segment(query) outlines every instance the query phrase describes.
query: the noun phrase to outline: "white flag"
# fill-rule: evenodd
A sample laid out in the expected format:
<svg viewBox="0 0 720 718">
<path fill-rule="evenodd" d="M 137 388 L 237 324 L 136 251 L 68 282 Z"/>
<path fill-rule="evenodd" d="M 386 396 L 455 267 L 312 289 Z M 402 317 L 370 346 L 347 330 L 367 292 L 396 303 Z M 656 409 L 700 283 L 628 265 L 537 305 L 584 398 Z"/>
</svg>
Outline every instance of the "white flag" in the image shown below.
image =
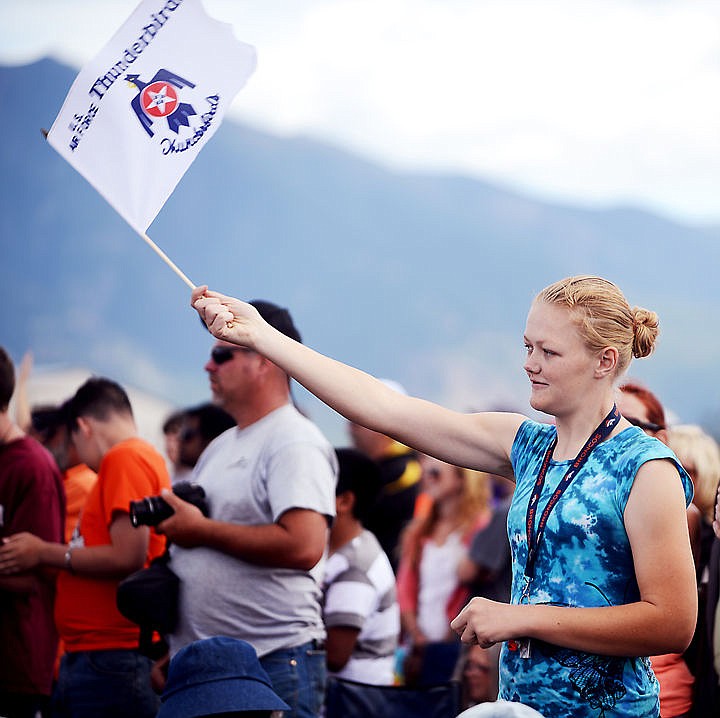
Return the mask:
<svg viewBox="0 0 720 718">
<path fill-rule="evenodd" d="M 254 47 L 237 41 L 230 26 L 207 16 L 199 0 L 143 0 L 105 48 L 83 68 L 74 83 L 47 137 L 51 145 L 93 185 L 133 228 L 143 235 L 188 167 L 219 126 L 224 113 L 255 68 L 256 59 Z"/>
</svg>

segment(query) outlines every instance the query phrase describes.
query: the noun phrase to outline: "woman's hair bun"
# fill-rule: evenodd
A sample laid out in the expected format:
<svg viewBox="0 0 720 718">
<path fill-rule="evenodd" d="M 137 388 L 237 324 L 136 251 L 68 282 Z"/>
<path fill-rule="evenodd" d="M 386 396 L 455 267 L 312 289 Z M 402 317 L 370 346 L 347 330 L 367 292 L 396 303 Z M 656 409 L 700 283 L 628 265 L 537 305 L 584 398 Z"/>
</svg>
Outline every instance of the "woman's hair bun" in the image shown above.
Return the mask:
<svg viewBox="0 0 720 718">
<path fill-rule="evenodd" d="M 633 328 L 633 346 L 632 353 L 635 358 L 647 357 L 653 351 L 659 332 L 659 321 L 658 316 L 655 312 L 639 307 L 632 308 Z"/>
</svg>

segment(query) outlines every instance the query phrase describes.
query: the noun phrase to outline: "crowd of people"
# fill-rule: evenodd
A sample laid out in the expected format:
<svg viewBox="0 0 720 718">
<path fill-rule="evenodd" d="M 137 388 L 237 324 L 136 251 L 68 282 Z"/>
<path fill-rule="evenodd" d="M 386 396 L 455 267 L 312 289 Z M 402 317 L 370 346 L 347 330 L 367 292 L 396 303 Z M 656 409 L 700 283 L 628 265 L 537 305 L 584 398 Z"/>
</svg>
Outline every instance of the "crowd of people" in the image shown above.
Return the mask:
<svg viewBox="0 0 720 718">
<path fill-rule="evenodd" d="M 199 287 L 190 300 L 214 338 L 206 366 L 212 401 L 175 412 L 164 422 L 165 456 L 139 436 L 127 392 L 112 378 L 91 377 L 62 404 L 10 411 L 16 375 L 9 354 L 0 348 L 0 714 L 9 718 L 123 716 L 196 718 L 209 715 L 312 717 L 323 715 L 327 687 L 332 681 L 424 691 L 439 685 L 460 685 L 456 709 L 479 717 L 490 703 L 498 715 L 685 718 L 720 712 L 720 602 L 720 518 L 717 514 L 720 449 L 700 426 L 668 425 L 662 404 L 648 388 L 624 379 L 631 360 L 651 354 L 658 331 L 657 315 L 629 305 L 618 288 L 600 277 L 562 279 L 539 293 L 530 307 L 524 334 L 532 408 L 549 416 L 543 423 L 512 412 L 458 413 L 410 396 L 395 382 L 380 380 L 306 348 L 288 310 L 266 301 L 243 302 Z M 333 447 L 291 399 L 293 378 L 347 418 L 350 447 Z M 130 580 L 142 588 L 140 603 L 161 604 L 163 625 L 129 615 L 117 597 Z M 200 490 L 201 501 L 187 500 L 187 483 Z"/>
</svg>

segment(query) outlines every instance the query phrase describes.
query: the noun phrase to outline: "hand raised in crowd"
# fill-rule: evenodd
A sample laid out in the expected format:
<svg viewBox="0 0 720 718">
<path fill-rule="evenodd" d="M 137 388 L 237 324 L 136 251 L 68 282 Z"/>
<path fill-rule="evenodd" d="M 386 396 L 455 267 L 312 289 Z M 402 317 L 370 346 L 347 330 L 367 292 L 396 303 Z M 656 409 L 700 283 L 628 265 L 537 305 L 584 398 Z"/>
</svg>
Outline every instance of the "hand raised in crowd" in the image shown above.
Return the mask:
<svg viewBox="0 0 720 718">
<path fill-rule="evenodd" d="M 205 286 L 201 286 L 192 291 L 191 305 L 198 313 L 210 331 L 216 338 L 254 349 L 258 330 L 263 324 L 261 317 L 255 308 L 251 305 L 236 299 L 210 290 Z"/>
<path fill-rule="evenodd" d="M 9 575 L 28 571 L 38 566 L 41 561 L 41 551 L 45 542 L 34 534 L 27 532 L 22 532 L 3 539 L 3 543 L 0 547 L 0 575 Z"/>
</svg>

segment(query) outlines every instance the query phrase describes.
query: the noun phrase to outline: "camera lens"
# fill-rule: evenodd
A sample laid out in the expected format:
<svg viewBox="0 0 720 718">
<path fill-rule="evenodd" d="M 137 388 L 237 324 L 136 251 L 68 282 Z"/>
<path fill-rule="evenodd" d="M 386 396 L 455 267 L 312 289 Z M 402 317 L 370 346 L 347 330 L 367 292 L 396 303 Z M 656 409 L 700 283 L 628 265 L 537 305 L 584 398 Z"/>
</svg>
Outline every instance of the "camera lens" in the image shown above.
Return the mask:
<svg viewBox="0 0 720 718">
<path fill-rule="evenodd" d="M 143 526 L 155 526 L 173 514 L 173 510 L 166 501 L 159 496 L 152 496 L 136 501 L 130 502 L 130 507 L 129 511 L 131 523 L 134 527 Z"/>
<path fill-rule="evenodd" d="M 130 501 L 129 512 L 131 522 L 134 527 L 145 526 L 153 527 L 171 516 L 174 512 L 171 506 L 160 496 L 153 496 L 134 501 Z M 187 482 L 178 482 L 173 488 L 174 493 L 184 500 L 198 507 L 206 517 L 210 514 L 205 497 L 205 492 L 201 486 Z"/>
</svg>

